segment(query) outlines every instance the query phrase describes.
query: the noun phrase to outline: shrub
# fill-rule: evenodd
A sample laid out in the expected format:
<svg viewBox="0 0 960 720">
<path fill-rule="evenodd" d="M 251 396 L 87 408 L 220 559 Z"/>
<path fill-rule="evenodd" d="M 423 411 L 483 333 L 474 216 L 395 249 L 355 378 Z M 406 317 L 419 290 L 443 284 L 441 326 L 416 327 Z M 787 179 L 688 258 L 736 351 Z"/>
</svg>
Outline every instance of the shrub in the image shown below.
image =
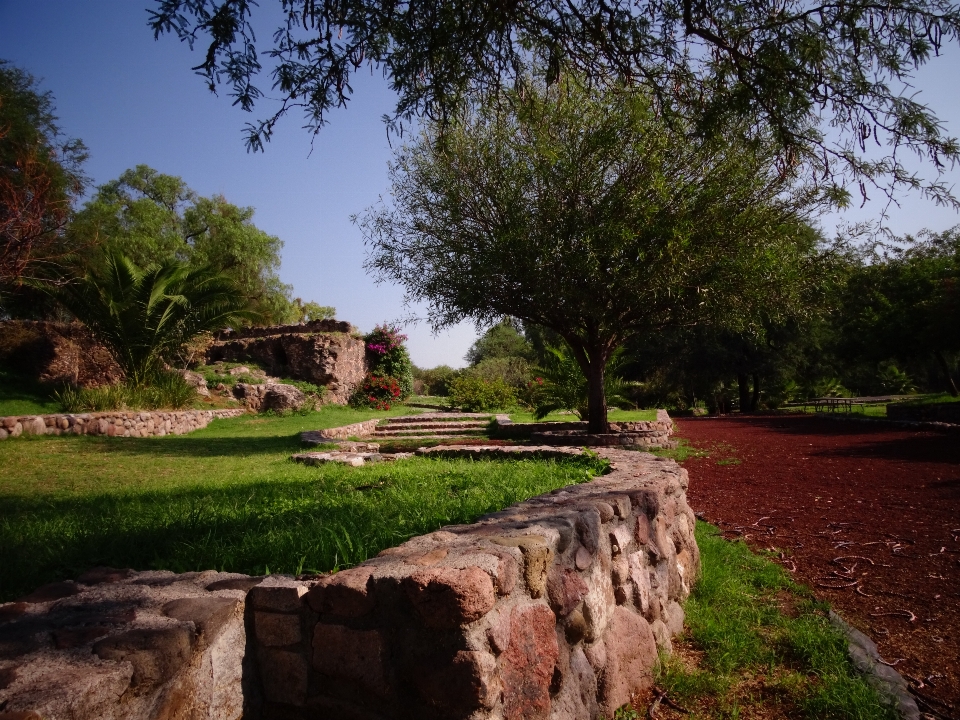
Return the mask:
<svg viewBox="0 0 960 720">
<path fill-rule="evenodd" d="M 481 411 L 503 410 L 515 405 L 517 401 L 516 391 L 499 378 L 487 380 L 475 375 L 463 374 L 450 381 L 449 396 L 453 405 L 459 407 L 465 411 Z"/>
<path fill-rule="evenodd" d="M 422 394 L 435 396 L 447 396 L 449 393 L 449 384 L 457 375 L 457 371 L 451 367 L 446 365 L 441 365 L 434 368 L 426 369 L 413 368 L 414 377 L 415 381 L 421 385 L 420 389 Z"/>
<path fill-rule="evenodd" d="M 390 410 L 391 404 L 401 400 L 402 389 L 396 378 L 391 377 L 368 374 L 351 397 L 350 404 L 357 408 L 369 408 L 379 410 Z"/>
<path fill-rule="evenodd" d="M 406 399 L 413 392 L 413 365 L 408 352 L 404 344 L 408 337 L 400 332 L 398 328 L 384 324 L 375 327 L 373 331 L 364 337 L 369 371 L 371 376 L 395 378 L 402 392 L 398 399 Z"/>
</svg>

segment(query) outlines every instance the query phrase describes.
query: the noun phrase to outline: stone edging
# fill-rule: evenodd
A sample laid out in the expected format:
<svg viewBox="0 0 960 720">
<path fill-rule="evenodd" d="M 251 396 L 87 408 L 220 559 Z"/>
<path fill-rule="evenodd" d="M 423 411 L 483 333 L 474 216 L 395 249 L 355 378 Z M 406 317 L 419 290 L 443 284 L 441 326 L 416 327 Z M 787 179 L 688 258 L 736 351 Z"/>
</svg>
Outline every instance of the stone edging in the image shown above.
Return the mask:
<svg viewBox="0 0 960 720">
<path fill-rule="evenodd" d="M 658 649 L 670 651 L 671 637 L 683 629 L 682 605 L 699 570 L 699 553 L 693 537 L 694 516 L 686 501 L 687 473 L 674 462 L 638 452 L 604 449 L 612 471 L 592 481 L 541 495 L 468 525 L 449 527 L 411 540 L 353 568 L 322 577 L 269 576 L 265 579 L 211 571 L 180 574 L 98 568 L 73 581 L 54 583 L 0 608 L 5 642 L 0 650 L 0 707 L 6 712 L 83 720 L 179 717 L 231 720 L 277 717 L 329 717 L 374 720 L 472 718 L 476 720 L 613 716 L 614 710 L 651 684 Z"/>
<path fill-rule="evenodd" d="M 247 412 L 243 409 L 220 409 L 216 410 L 153 411 L 136 411 L 128 412 L 112 411 L 95 413 L 10 416 L 0 418 L 0 440 L 23 435 L 104 435 L 114 437 L 146 437 L 184 434 L 205 427 L 214 419 L 240 416 Z"/>
<path fill-rule="evenodd" d="M 867 636 L 847 623 L 834 611 L 829 610 L 829 621 L 848 639 L 848 653 L 854 665 L 887 703 L 895 708 L 904 720 L 920 720 L 921 716 L 915 700 L 910 693 L 907 683 L 894 668 L 883 663 L 875 643 Z"/>
</svg>

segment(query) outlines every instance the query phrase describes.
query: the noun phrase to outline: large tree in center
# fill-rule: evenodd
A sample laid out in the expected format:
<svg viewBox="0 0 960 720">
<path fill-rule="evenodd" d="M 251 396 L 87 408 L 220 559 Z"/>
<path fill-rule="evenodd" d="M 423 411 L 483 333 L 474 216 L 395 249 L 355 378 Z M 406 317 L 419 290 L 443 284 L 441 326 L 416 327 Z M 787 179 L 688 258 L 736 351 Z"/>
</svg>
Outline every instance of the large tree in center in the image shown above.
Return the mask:
<svg viewBox="0 0 960 720">
<path fill-rule="evenodd" d="M 392 196 L 357 219 L 371 248 L 366 267 L 381 280 L 402 283 L 409 302 L 425 302 L 434 329 L 472 318 L 481 327 L 507 315 L 554 330 L 566 341 L 589 381 L 589 431 L 607 430 L 604 369 L 613 352 L 629 337 L 673 326 L 723 320 L 725 327 L 749 327 L 762 309 L 768 318 L 799 299 L 799 279 L 808 267 L 801 221 L 817 197 L 795 185 L 790 166 L 779 161 L 771 143 L 733 125 L 718 139 L 697 143 L 685 142 L 683 129 L 671 131 L 657 115 L 647 94 L 622 88 L 606 89 L 569 79 L 555 86 L 502 95 L 500 102 L 481 107 L 438 133 L 428 129 L 416 142 L 401 149 L 391 167 Z"/>
</svg>

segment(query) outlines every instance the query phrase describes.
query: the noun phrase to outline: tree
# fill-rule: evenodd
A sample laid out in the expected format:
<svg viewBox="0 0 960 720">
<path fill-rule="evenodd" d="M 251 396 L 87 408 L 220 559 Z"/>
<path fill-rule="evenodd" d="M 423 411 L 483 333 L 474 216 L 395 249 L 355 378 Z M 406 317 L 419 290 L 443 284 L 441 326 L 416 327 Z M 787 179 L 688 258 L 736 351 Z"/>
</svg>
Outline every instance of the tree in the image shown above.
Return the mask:
<svg viewBox="0 0 960 720">
<path fill-rule="evenodd" d="M 791 175 L 774 166 L 774 147 L 736 127 L 709 141 L 689 143 L 684 133 L 673 133 L 657 116 L 647 95 L 624 88 L 611 92 L 571 80 L 549 89 L 508 94 L 502 103 L 481 107 L 439 136 L 434 128 L 400 151 L 390 171 L 392 204 L 382 203 L 356 219 L 372 249 L 365 266 L 381 280 L 403 284 L 408 302 L 426 302 L 430 324 L 437 329 L 471 317 L 480 327 L 506 315 L 546 327 L 566 340 L 589 383 L 589 431 L 605 431 L 604 367 L 616 349 L 630 336 L 721 317 L 729 326 L 748 326 L 762 306 L 772 316 L 798 300 L 797 280 L 805 271 L 796 248 L 804 235 L 799 220 L 816 196 L 795 187 Z"/>
<path fill-rule="evenodd" d="M 533 359 L 532 345 L 523 337 L 513 319 L 507 318 L 490 328 L 470 346 L 465 359 L 471 366 L 475 366 L 486 360 L 501 358 L 521 358 L 528 361 Z"/>
<path fill-rule="evenodd" d="M 148 385 L 185 343 L 200 333 L 218 330 L 235 322 L 256 317 L 231 278 L 209 266 L 196 268 L 176 259 L 141 267 L 117 252 L 109 252 L 98 266 L 87 271 L 84 276 L 65 283 L 56 291 L 57 298 L 111 350 L 129 382 L 135 385 Z"/>
<path fill-rule="evenodd" d="M 757 122 L 771 132 L 788 162 L 807 161 L 822 180 L 833 181 L 839 169 L 861 180 L 889 179 L 892 184 L 919 187 L 936 200 L 957 204 L 944 183 L 920 179 L 899 161 L 898 146 L 925 154 L 936 171 L 958 159 L 958 148 L 929 108 L 899 90 L 911 73 L 960 37 L 960 8 L 949 0 L 895 0 L 885 3 L 857 0 L 835 3 L 786 0 L 773 4 L 725 0 L 709 3 L 686 0 L 552 0 L 515 3 L 370 0 L 281 0 L 274 40 L 264 53 L 254 30 L 255 3 L 244 0 L 155 0 L 149 22 L 156 38 L 167 32 L 204 49 L 203 61 L 195 68 L 213 92 L 224 83 L 237 104 L 248 111 L 265 98 L 257 77 L 264 69 L 260 57 L 270 57 L 271 97 L 280 96 L 280 105 L 272 115 L 248 126 L 248 147 L 259 151 L 270 138 L 278 120 L 293 108 L 304 111 L 307 128 L 317 133 L 333 108 L 345 106 L 352 94 L 351 75 L 365 65 L 381 68 L 399 97 L 392 121 L 402 121 L 418 115 L 441 121 L 457 115 L 465 98 L 496 97 L 501 90 L 522 85 L 532 64 L 545 64 L 551 81 L 569 71 L 600 82 L 611 74 L 648 91 L 662 111 L 685 117 L 700 136 L 723 130 L 732 121 Z M 821 120 L 841 134 L 837 142 L 826 140 L 819 129 Z"/>
<path fill-rule="evenodd" d="M 0 294 L 12 293 L 28 282 L 49 276 L 52 266 L 73 250 L 63 233 L 70 218 L 74 201 L 82 194 L 86 181 L 81 169 L 87 152 L 81 141 L 65 137 L 58 126 L 52 93 L 40 91 L 36 78 L 4 61 L 0 61 Z"/>
<path fill-rule="evenodd" d="M 96 194 L 79 212 L 71 227 L 74 235 L 98 246 L 98 250 L 90 255 L 93 262 L 103 253 L 122 253 L 138 266 L 160 264 L 177 259 L 195 268 L 209 266 L 230 276 L 241 293 L 248 297 L 265 323 L 297 322 L 302 314 L 290 299 L 291 287 L 282 283 L 278 275 L 282 241 L 253 225 L 254 208 L 232 205 L 223 196 L 201 197 L 191 190 L 181 178 L 161 173 L 143 164 L 125 172 L 117 179 L 99 187 Z"/>
</svg>

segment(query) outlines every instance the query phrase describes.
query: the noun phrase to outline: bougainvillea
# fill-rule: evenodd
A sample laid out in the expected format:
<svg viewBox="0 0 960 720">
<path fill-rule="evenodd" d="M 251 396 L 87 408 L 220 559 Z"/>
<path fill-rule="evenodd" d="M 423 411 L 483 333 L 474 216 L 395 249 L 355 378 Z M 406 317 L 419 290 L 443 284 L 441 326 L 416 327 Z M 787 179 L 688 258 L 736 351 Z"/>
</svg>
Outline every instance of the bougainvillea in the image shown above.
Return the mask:
<svg viewBox="0 0 960 720">
<path fill-rule="evenodd" d="M 384 323 L 375 327 L 373 331 L 364 337 L 367 353 L 368 372 L 374 376 L 395 378 L 399 385 L 401 393 L 399 399 L 403 400 L 413 392 L 413 365 L 405 345 L 407 338 L 397 327 Z"/>
<path fill-rule="evenodd" d="M 391 377 L 368 374 L 356 390 L 351 399 L 351 405 L 358 407 L 366 407 L 377 410 L 389 410 L 392 404 L 401 398 L 402 390 L 396 378 Z"/>
</svg>

